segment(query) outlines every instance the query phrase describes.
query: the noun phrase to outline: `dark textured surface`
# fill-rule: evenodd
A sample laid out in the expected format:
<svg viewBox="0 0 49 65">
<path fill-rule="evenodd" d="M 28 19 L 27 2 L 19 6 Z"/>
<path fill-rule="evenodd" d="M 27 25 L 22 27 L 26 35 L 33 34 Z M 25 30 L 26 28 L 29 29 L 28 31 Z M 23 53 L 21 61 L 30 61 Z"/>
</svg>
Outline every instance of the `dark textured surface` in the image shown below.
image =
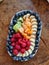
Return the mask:
<svg viewBox="0 0 49 65">
<path fill-rule="evenodd" d="M 0 5 L 0 65 L 49 65 L 49 5 L 46 0 L 35 0 L 37 1 L 33 0 L 4 0 Z M 35 57 L 32 59 L 26 62 L 21 62 L 13 61 L 12 58 L 11 59 L 6 50 L 6 40 L 8 32 L 8 27 L 12 16 L 17 12 L 21 10 L 25 10 L 23 9 L 30 9 L 39 13 L 40 16 L 42 21 L 43 21 L 43 25 L 42 34 L 40 42 L 39 49 Z"/>
</svg>

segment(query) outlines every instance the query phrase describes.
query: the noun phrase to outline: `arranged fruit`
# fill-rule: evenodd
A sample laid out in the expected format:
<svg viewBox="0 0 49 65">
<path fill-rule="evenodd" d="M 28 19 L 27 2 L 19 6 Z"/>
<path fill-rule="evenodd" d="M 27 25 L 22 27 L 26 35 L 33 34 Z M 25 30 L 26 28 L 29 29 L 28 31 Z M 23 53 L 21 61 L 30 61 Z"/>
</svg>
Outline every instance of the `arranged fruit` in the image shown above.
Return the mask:
<svg viewBox="0 0 49 65">
<path fill-rule="evenodd" d="M 24 38 L 21 34 L 22 33 L 17 32 L 17 33 L 12 35 L 14 36 L 11 38 L 11 46 L 13 46 L 13 54 L 17 55 L 20 51 L 22 54 L 27 50 L 28 50 L 31 44 L 29 40 Z"/>
<path fill-rule="evenodd" d="M 6 44 L 7 48 L 6 46 L 8 54 L 14 59 L 12 60 L 22 61 L 26 61 L 35 56 L 36 53 L 38 49 L 39 44 L 38 43 L 40 38 L 41 30 L 41 26 L 42 28 L 41 23 L 42 25 L 39 15 L 34 12 L 27 10 L 23 10 L 25 11 L 21 11 L 17 13 L 12 17 L 9 27 L 9 29 L 8 33 L 9 33 L 7 37 L 7 46 Z"/>
<path fill-rule="evenodd" d="M 37 19 L 36 21 L 35 16 L 29 14 L 29 13 L 27 14 L 22 17 L 19 18 L 19 20 L 18 18 L 16 23 L 13 27 L 13 29 L 15 32 L 12 37 L 11 40 L 11 46 L 14 48 L 12 50 L 13 54 L 19 56 L 24 56 L 22 57 L 27 56 L 30 54 L 31 54 L 34 49 L 35 45 L 35 41 L 36 35 L 35 35 L 37 31 Z"/>
</svg>

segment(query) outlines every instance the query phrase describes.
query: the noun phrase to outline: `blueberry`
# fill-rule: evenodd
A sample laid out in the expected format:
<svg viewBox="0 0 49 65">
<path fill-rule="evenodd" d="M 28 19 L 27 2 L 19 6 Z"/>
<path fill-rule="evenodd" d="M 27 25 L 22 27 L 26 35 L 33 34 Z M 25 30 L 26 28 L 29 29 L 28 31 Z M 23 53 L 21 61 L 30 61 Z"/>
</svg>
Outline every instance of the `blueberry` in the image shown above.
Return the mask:
<svg viewBox="0 0 49 65">
<path fill-rule="evenodd" d="M 12 50 L 10 50 L 10 53 L 12 53 Z"/>
<path fill-rule="evenodd" d="M 10 31 L 10 29 L 8 34 L 11 35 L 12 35 Z"/>
<path fill-rule="evenodd" d="M 12 35 L 14 32 L 14 30 L 10 31 L 11 33 Z"/>
<path fill-rule="evenodd" d="M 16 20 L 12 20 L 14 21 L 12 22 L 16 24 L 17 21 Z"/>
<path fill-rule="evenodd" d="M 37 34 L 37 41 L 39 38 L 39 34 Z"/>
<path fill-rule="evenodd" d="M 28 14 L 26 13 L 28 12 L 24 11 L 24 15 Z"/>
<path fill-rule="evenodd" d="M 18 57 L 14 56 L 13 59 L 13 60 L 17 60 L 18 62 Z"/>
<path fill-rule="evenodd" d="M 39 44 L 35 44 L 35 51 L 37 49 Z"/>
<path fill-rule="evenodd" d="M 18 19 L 17 18 L 17 16 L 16 13 L 13 19 L 14 20 Z"/>
<path fill-rule="evenodd" d="M 37 16 L 39 20 L 40 18 L 37 12 L 36 14 L 36 18 Z"/>
<path fill-rule="evenodd" d="M 33 51 L 32 56 L 33 58 L 35 55 L 35 51 Z"/>
<path fill-rule="evenodd" d="M 26 13 L 31 13 L 31 11 L 27 10 Z"/>
<path fill-rule="evenodd" d="M 12 38 L 12 35 L 9 35 L 9 38 Z"/>
<path fill-rule="evenodd" d="M 23 58 L 19 57 L 17 58 L 20 60 Z"/>
<path fill-rule="evenodd" d="M 13 29 L 11 25 L 9 26 L 9 30 L 12 30 Z"/>
<path fill-rule="evenodd" d="M 41 27 L 38 27 L 37 30 L 41 30 Z"/>
<path fill-rule="evenodd" d="M 23 59 L 24 60 L 26 60 L 25 56 Z"/>
<path fill-rule="evenodd" d="M 36 12 L 36 16 L 35 16 L 37 20 L 38 23 L 40 20 L 40 18 L 38 14 Z"/>
<path fill-rule="evenodd" d="M 13 60 L 16 60 L 16 57 L 13 57 Z"/>
<path fill-rule="evenodd" d="M 9 46 L 9 45 L 8 41 L 6 45 Z"/>
<path fill-rule="evenodd" d="M 31 59 L 33 55 L 31 54 L 29 56 Z"/>
<path fill-rule="evenodd" d="M 10 40 L 9 36 L 7 39 L 8 43 Z"/>
<path fill-rule="evenodd" d="M 17 19 L 19 17 L 18 14 L 18 13 L 15 14 L 16 16 Z"/>
<path fill-rule="evenodd" d="M 40 30 L 39 32 L 38 30 L 37 35 L 39 35 Z"/>
<path fill-rule="evenodd" d="M 9 52 L 9 47 L 7 47 L 6 48 Z"/>
<path fill-rule="evenodd" d="M 9 46 L 11 43 L 12 42 L 8 42 Z"/>
<path fill-rule="evenodd" d="M 13 18 L 13 20 L 16 20 L 17 16 L 15 15 Z"/>
<path fill-rule="evenodd" d="M 23 57 L 23 61 L 27 61 L 28 59 L 28 57 Z"/>
<path fill-rule="evenodd" d="M 38 40 L 35 40 L 36 43 L 38 43 Z"/>
<path fill-rule="evenodd" d="M 30 14 L 33 15 L 36 17 L 36 13 L 34 12 Z"/>
<path fill-rule="evenodd" d="M 22 11 L 21 16 L 24 16 L 24 12 L 23 13 Z"/>
<path fill-rule="evenodd" d="M 9 25 L 13 27 L 13 23 L 12 23 Z"/>
<path fill-rule="evenodd" d="M 38 26 L 41 26 L 41 22 L 40 23 L 39 21 Z"/>
<path fill-rule="evenodd" d="M 9 48 L 12 49 L 13 49 L 13 46 L 10 45 Z"/>
<path fill-rule="evenodd" d="M 17 15 L 20 17 L 23 15 L 20 13 Z"/>
</svg>

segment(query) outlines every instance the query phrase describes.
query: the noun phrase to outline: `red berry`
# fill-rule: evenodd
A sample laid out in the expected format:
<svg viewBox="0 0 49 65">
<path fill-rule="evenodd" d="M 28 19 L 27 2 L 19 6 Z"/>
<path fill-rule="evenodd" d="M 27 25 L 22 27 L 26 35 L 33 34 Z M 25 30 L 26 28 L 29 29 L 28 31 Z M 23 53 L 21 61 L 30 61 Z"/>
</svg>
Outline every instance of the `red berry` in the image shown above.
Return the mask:
<svg viewBox="0 0 49 65">
<path fill-rule="evenodd" d="M 20 44 L 22 44 L 22 39 L 19 39 L 18 42 Z"/>
<path fill-rule="evenodd" d="M 21 37 L 20 33 L 16 33 L 16 38 L 21 38 Z"/>
<path fill-rule="evenodd" d="M 16 34 L 13 34 L 13 38 L 16 38 Z"/>
<path fill-rule="evenodd" d="M 25 51 L 25 49 L 21 49 L 21 50 L 22 55 Z"/>
<path fill-rule="evenodd" d="M 26 47 L 26 50 L 30 49 L 28 48 L 30 47 Z"/>
<path fill-rule="evenodd" d="M 21 45 L 22 47 L 26 47 L 26 43 L 23 42 Z"/>
<path fill-rule="evenodd" d="M 18 50 L 22 49 L 21 48 L 20 45 L 16 44 L 15 48 Z"/>
<path fill-rule="evenodd" d="M 13 38 L 11 38 L 11 42 L 15 42 L 15 39 Z"/>
<path fill-rule="evenodd" d="M 29 41 L 26 43 L 28 47 L 29 45 L 30 47 L 30 42 Z"/>
<path fill-rule="evenodd" d="M 25 38 L 24 37 L 22 41 L 25 42 L 26 42 Z"/>
<path fill-rule="evenodd" d="M 26 43 L 27 42 L 30 40 L 26 39 Z"/>
<path fill-rule="evenodd" d="M 10 45 L 15 46 L 15 43 L 14 42 Z"/>
<path fill-rule="evenodd" d="M 17 55 L 18 54 L 18 50 L 14 49 L 13 52 L 14 55 Z"/>
<path fill-rule="evenodd" d="M 18 42 L 15 43 L 18 44 Z"/>
</svg>

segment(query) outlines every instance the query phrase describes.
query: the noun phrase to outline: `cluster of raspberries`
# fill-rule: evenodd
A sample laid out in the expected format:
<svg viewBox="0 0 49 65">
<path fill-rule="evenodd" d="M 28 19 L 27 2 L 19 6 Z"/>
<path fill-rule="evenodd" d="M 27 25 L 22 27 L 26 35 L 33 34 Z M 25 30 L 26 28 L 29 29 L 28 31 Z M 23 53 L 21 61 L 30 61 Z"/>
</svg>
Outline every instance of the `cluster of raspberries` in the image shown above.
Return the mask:
<svg viewBox="0 0 49 65">
<path fill-rule="evenodd" d="M 20 52 L 23 54 L 23 52 L 24 54 L 26 50 L 27 51 L 30 47 L 31 44 L 29 40 L 25 38 L 18 32 L 15 34 L 14 33 L 11 39 L 11 46 L 13 46 L 13 54 L 16 55 Z"/>
</svg>

